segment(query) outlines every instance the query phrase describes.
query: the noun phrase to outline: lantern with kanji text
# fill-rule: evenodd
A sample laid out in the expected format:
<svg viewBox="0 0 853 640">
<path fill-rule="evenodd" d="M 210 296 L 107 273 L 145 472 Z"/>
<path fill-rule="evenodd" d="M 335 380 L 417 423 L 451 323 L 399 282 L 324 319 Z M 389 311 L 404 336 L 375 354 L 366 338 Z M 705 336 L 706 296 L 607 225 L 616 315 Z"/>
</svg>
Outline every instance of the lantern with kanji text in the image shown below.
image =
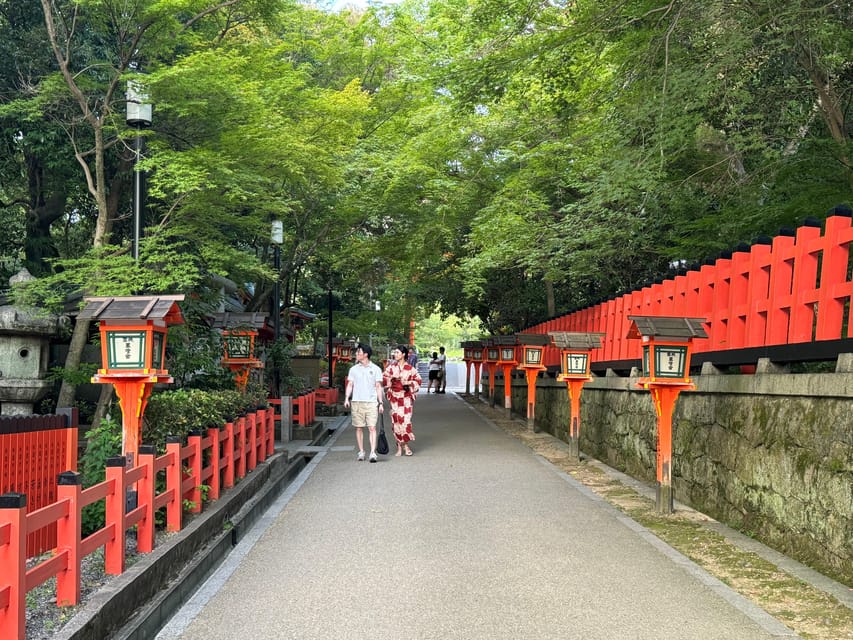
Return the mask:
<svg viewBox="0 0 853 640">
<path fill-rule="evenodd" d="M 518 344 L 518 362 L 517 367 L 525 372 L 527 387 L 527 425 L 535 432 L 539 431 L 535 421 L 536 384 L 540 372 L 545 371 L 544 360 L 544 349 L 550 342 L 548 335 L 520 333 L 515 336 Z"/>
<path fill-rule="evenodd" d="M 475 371 L 475 396 L 478 396 L 479 386 L 479 371 L 482 358 L 482 342 L 478 340 L 473 341 L 463 341 L 460 345 L 463 349 L 463 357 L 466 367 L 466 383 L 465 394 L 470 395 L 471 368 L 473 367 Z"/>
<path fill-rule="evenodd" d="M 583 385 L 592 379 L 591 370 L 591 351 L 601 347 L 602 333 L 562 332 L 549 332 L 554 345 L 561 349 L 561 372 L 558 376 L 558 380 L 566 382 L 570 406 L 570 420 L 568 432 L 570 455 L 575 461 L 579 460 L 580 400 Z"/>
<path fill-rule="evenodd" d="M 142 418 L 154 384 L 174 382 L 165 367 L 165 356 L 168 327 L 185 322 L 177 302 L 184 300 L 184 295 L 166 295 L 162 296 L 90 297 L 83 298 L 86 305 L 77 316 L 79 320 L 98 321 L 102 355 L 102 366 L 92 378 L 92 383 L 113 384 L 121 405 L 123 431 L 122 450 L 130 466 L 134 466 L 140 443 Z"/>
<path fill-rule="evenodd" d="M 255 342 L 260 330 L 266 325 L 267 314 L 255 312 L 223 312 L 211 315 L 212 327 L 221 331 L 223 350 L 222 364 L 234 373 L 236 389 L 244 394 L 252 370 L 264 368 L 264 363 L 255 356 Z"/>
<path fill-rule="evenodd" d="M 693 390 L 695 386 L 689 377 L 692 342 L 694 338 L 708 338 L 702 325 L 707 321 L 702 318 L 644 316 L 628 316 L 631 323 L 627 338 L 642 340 L 642 374 L 636 386 L 651 391 L 658 421 L 656 509 L 661 513 L 672 513 L 673 507 L 672 474 L 672 416 L 679 393 L 683 390 Z"/>
</svg>

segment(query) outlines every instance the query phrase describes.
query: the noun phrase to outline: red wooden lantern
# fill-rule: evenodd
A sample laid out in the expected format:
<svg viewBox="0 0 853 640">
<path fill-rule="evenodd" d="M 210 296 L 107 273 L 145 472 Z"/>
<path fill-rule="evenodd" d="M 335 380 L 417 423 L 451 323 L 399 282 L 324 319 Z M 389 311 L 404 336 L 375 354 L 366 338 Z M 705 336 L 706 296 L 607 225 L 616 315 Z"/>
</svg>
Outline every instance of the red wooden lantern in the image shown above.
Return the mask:
<svg viewBox="0 0 853 640">
<path fill-rule="evenodd" d="M 122 411 L 123 440 L 122 448 L 129 465 L 133 466 L 139 449 L 143 413 L 154 384 L 174 382 L 165 367 L 165 354 L 168 327 L 185 322 L 177 302 L 184 300 L 184 295 L 163 296 L 93 297 L 84 298 L 86 305 L 77 318 L 81 320 L 98 320 L 101 339 L 102 367 L 91 382 L 114 385 Z"/>
<path fill-rule="evenodd" d="M 475 372 L 475 398 L 479 393 L 479 374 L 483 350 L 481 341 L 478 340 L 474 341 L 463 341 L 460 345 L 463 349 L 463 359 L 466 365 L 466 385 L 465 394 L 470 396 L 470 389 L 471 369 L 473 365 Z"/>
<path fill-rule="evenodd" d="M 604 333 L 556 332 L 549 332 L 555 347 L 561 348 L 561 372 L 557 379 L 566 382 L 570 405 L 570 422 L 568 432 L 569 438 L 570 454 L 575 460 L 579 460 L 580 400 L 583 385 L 592 379 L 590 353 L 592 349 L 600 348 Z"/>
<path fill-rule="evenodd" d="M 234 373 L 237 390 L 244 394 L 251 370 L 263 368 L 264 364 L 255 355 L 255 341 L 260 329 L 266 324 L 267 314 L 258 313 L 225 312 L 212 315 L 212 327 L 221 330 L 223 345 L 223 352 L 222 363 Z"/>
<path fill-rule="evenodd" d="M 546 370 L 543 361 L 544 348 L 550 341 L 548 335 L 520 333 L 516 335 L 518 358 L 518 368 L 525 372 L 527 387 L 527 425 L 535 432 L 539 431 L 535 423 L 536 382 L 540 372 Z"/>
<path fill-rule="evenodd" d="M 656 507 L 659 513 L 673 513 L 672 473 L 672 416 L 679 393 L 683 390 L 692 390 L 696 388 L 689 377 L 690 358 L 693 338 L 708 338 L 702 325 L 707 321 L 701 318 L 639 316 L 628 316 L 631 323 L 627 337 L 631 339 L 641 339 L 643 343 L 643 372 L 637 386 L 651 391 L 658 420 L 657 483 Z"/>
</svg>

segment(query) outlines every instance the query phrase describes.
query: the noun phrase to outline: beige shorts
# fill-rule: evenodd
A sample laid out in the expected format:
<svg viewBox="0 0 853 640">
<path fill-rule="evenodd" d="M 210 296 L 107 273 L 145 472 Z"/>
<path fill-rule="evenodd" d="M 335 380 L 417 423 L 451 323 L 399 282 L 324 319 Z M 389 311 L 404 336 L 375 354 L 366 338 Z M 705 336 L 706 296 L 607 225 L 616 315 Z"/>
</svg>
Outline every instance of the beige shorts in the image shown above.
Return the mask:
<svg viewBox="0 0 853 640">
<path fill-rule="evenodd" d="M 378 421 L 378 405 L 376 401 L 364 402 L 353 401 L 352 406 L 351 415 L 352 425 L 357 428 L 366 427 L 371 428 L 375 428 Z"/>
</svg>

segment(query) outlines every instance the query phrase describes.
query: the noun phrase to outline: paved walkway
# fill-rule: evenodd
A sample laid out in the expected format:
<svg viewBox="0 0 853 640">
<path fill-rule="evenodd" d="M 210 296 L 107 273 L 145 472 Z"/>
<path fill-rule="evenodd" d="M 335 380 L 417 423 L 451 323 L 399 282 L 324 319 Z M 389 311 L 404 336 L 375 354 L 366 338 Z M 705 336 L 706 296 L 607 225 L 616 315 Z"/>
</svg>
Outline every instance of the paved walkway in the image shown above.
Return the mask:
<svg viewBox="0 0 853 640">
<path fill-rule="evenodd" d="M 293 484 L 237 546 L 227 560 L 157 637 L 207 640 L 239 638 L 383 639 L 604 639 L 753 640 L 797 636 L 513 438 L 503 433 L 451 392 L 444 395 L 420 395 L 415 407 L 415 456 L 396 458 L 382 455 L 379 463 L 356 462 L 353 428 L 339 429 Z"/>
</svg>

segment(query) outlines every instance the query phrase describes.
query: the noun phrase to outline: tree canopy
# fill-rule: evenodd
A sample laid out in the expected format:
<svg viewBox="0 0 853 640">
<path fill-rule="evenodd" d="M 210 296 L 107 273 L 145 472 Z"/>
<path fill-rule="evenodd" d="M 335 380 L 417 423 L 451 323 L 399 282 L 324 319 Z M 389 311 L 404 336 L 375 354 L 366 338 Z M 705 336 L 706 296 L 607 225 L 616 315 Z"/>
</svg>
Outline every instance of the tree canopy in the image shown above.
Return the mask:
<svg viewBox="0 0 853 640">
<path fill-rule="evenodd" d="M 711 0 L 701 3 L 600 0 L 518 2 L 514 0 L 414 0 L 334 13 L 290 0 L 141 0 L 130 5 L 109 0 L 0 1 L 0 253 L 0 275 L 5 280 L 24 265 L 40 279 L 31 293 L 54 303 L 73 290 L 102 295 L 215 291 L 217 275 L 240 284 L 249 310 L 270 310 L 274 282 L 282 283 L 282 303 L 324 313 L 327 291 L 336 295 L 340 325 L 353 334 L 377 333 L 405 342 L 409 320 L 439 313 L 478 317 L 485 332 L 512 331 L 661 277 L 671 265 L 694 262 L 850 201 L 853 190 L 850 141 L 853 13 L 850 2 Z M 145 140 L 141 168 L 149 174 L 144 235 L 139 262 L 131 259 L 134 137 Z M 125 122 L 125 83 L 141 78 L 155 110 L 152 127 L 137 131 Z M 273 269 L 270 225 L 283 222 L 280 270 Z"/>
</svg>

